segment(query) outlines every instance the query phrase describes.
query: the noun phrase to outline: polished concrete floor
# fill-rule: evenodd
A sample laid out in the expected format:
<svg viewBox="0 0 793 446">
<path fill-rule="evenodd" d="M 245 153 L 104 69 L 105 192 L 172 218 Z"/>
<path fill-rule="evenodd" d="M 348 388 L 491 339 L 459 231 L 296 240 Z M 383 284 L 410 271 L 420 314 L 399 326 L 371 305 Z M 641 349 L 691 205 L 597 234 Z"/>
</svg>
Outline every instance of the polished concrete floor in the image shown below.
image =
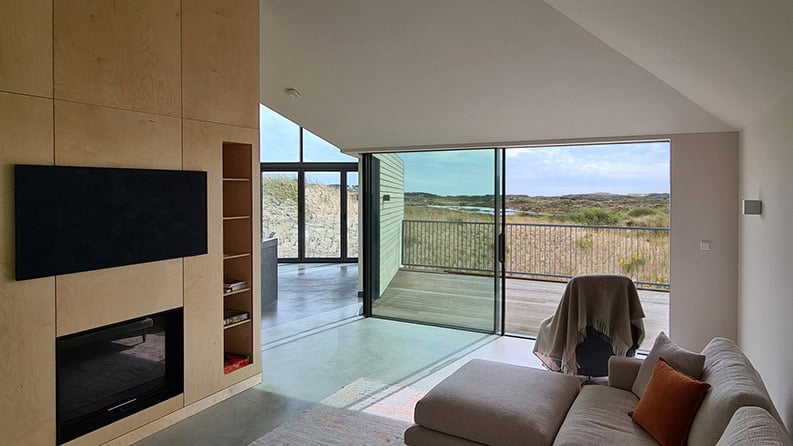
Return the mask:
<svg viewBox="0 0 793 446">
<path fill-rule="evenodd" d="M 283 263 L 278 265 L 278 301 L 262 308 L 262 345 L 276 344 L 298 335 L 305 334 L 349 318 L 357 316 L 361 313 L 362 299 L 358 297 L 358 264 L 308 263 L 295 264 Z"/>
<path fill-rule="evenodd" d="M 245 446 L 345 386 L 361 378 L 397 385 L 406 385 L 427 390 L 472 358 L 483 358 L 536 367 L 540 367 L 539 361 L 532 355 L 532 341 L 386 320 L 355 318 L 276 345 L 263 351 L 263 383 L 139 442 L 138 446 L 170 445 L 222 446 Z"/>
<path fill-rule="evenodd" d="M 362 378 L 392 385 L 428 390 L 472 358 L 481 358 L 540 368 L 541 364 L 532 353 L 533 341 L 380 319 L 357 317 L 361 303 L 357 297 L 357 265 L 292 264 L 279 266 L 279 302 L 262 310 L 263 339 L 262 354 L 263 383 L 138 442 L 137 446 L 238 446 L 245 446 L 346 386 Z"/>
</svg>

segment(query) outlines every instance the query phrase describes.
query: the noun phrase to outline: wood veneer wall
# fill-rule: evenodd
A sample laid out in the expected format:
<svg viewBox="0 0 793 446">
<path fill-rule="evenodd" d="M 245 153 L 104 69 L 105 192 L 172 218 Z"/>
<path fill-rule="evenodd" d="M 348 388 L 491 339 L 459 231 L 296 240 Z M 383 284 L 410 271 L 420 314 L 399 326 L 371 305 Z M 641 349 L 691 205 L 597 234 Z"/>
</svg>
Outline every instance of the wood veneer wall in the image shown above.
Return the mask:
<svg viewBox="0 0 793 446">
<path fill-rule="evenodd" d="M 183 305 L 185 309 L 185 395 L 76 440 L 74 444 L 97 444 L 108 441 L 189 404 L 208 400 L 219 392 L 262 371 L 259 355 L 245 372 L 222 375 L 222 225 L 218 198 L 223 190 L 220 175 L 223 142 L 248 143 L 254 148 L 251 164 L 258 164 L 259 41 L 258 0 L 144 0 L 125 2 L 105 0 L 0 0 L 0 127 L 0 356 L 0 413 L 15 415 L 0 417 L 0 437 L 6 445 L 55 445 L 55 337 Z M 15 163 L 208 170 L 209 251 L 207 255 L 18 282 L 14 281 L 13 167 Z M 254 282 L 254 307 L 260 302 L 259 284 Z M 254 319 L 255 343 L 259 342 L 260 319 Z M 259 191 L 258 178 L 254 177 L 253 191 Z M 215 323 L 217 330 L 206 330 Z"/>
</svg>

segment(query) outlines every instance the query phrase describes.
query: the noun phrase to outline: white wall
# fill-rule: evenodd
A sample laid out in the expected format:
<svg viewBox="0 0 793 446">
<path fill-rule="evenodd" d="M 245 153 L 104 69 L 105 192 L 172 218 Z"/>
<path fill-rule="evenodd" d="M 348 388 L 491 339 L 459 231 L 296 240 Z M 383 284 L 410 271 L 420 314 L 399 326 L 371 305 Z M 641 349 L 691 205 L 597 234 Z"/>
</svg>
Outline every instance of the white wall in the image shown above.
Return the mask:
<svg viewBox="0 0 793 446">
<path fill-rule="evenodd" d="M 763 216 L 741 216 L 740 221 L 740 267 L 739 320 L 738 331 L 740 345 L 761 374 L 775 403 L 789 430 L 793 427 L 793 381 L 791 377 L 793 362 L 790 347 L 793 336 L 793 288 L 790 281 L 793 268 L 793 94 L 790 93 L 756 121 L 745 128 L 741 134 L 740 161 L 740 193 L 742 199 L 763 199 Z"/>
<path fill-rule="evenodd" d="M 712 337 L 719 336 L 737 339 L 738 208 L 738 134 L 734 132 L 676 135 L 671 136 L 671 258 L 670 335 L 677 343 L 699 351 Z M 700 251 L 700 240 L 711 240 L 712 251 Z"/>
</svg>

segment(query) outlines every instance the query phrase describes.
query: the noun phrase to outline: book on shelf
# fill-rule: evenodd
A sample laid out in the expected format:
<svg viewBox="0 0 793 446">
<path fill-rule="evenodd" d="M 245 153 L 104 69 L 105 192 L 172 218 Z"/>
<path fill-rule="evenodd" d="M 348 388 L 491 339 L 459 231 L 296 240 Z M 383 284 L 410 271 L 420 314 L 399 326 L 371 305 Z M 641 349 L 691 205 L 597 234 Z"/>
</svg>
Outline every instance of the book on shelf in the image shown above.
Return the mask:
<svg viewBox="0 0 793 446">
<path fill-rule="evenodd" d="M 224 353 L 224 373 L 227 374 L 244 366 L 250 364 L 250 357 L 246 355 L 241 355 L 229 353 Z"/>
<path fill-rule="evenodd" d="M 237 291 L 248 287 L 248 283 L 246 280 L 230 279 L 224 279 L 224 292 L 228 293 L 229 292 Z"/>
<path fill-rule="evenodd" d="M 249 318 L 249 313 L 244 311 L 231 309 L 226 309 L 228 310 L 224 310 L 224 327 L 230 325 L 250 319 Z"/>
</svg>

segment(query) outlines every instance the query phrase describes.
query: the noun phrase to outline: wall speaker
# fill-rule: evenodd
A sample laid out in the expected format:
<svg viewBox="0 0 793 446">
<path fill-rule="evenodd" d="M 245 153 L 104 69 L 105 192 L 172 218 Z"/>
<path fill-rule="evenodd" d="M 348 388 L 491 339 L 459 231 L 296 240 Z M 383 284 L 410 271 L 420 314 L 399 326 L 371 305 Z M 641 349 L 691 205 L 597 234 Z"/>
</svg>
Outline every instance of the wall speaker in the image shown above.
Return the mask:
<svg viewBox="0 0 793 446">
<path fill-rule="evenodd" d="M 743 200 L 743 215 L 762 215 L 762 210 L 763 208 L 761 200 Z"/>
</svg>

